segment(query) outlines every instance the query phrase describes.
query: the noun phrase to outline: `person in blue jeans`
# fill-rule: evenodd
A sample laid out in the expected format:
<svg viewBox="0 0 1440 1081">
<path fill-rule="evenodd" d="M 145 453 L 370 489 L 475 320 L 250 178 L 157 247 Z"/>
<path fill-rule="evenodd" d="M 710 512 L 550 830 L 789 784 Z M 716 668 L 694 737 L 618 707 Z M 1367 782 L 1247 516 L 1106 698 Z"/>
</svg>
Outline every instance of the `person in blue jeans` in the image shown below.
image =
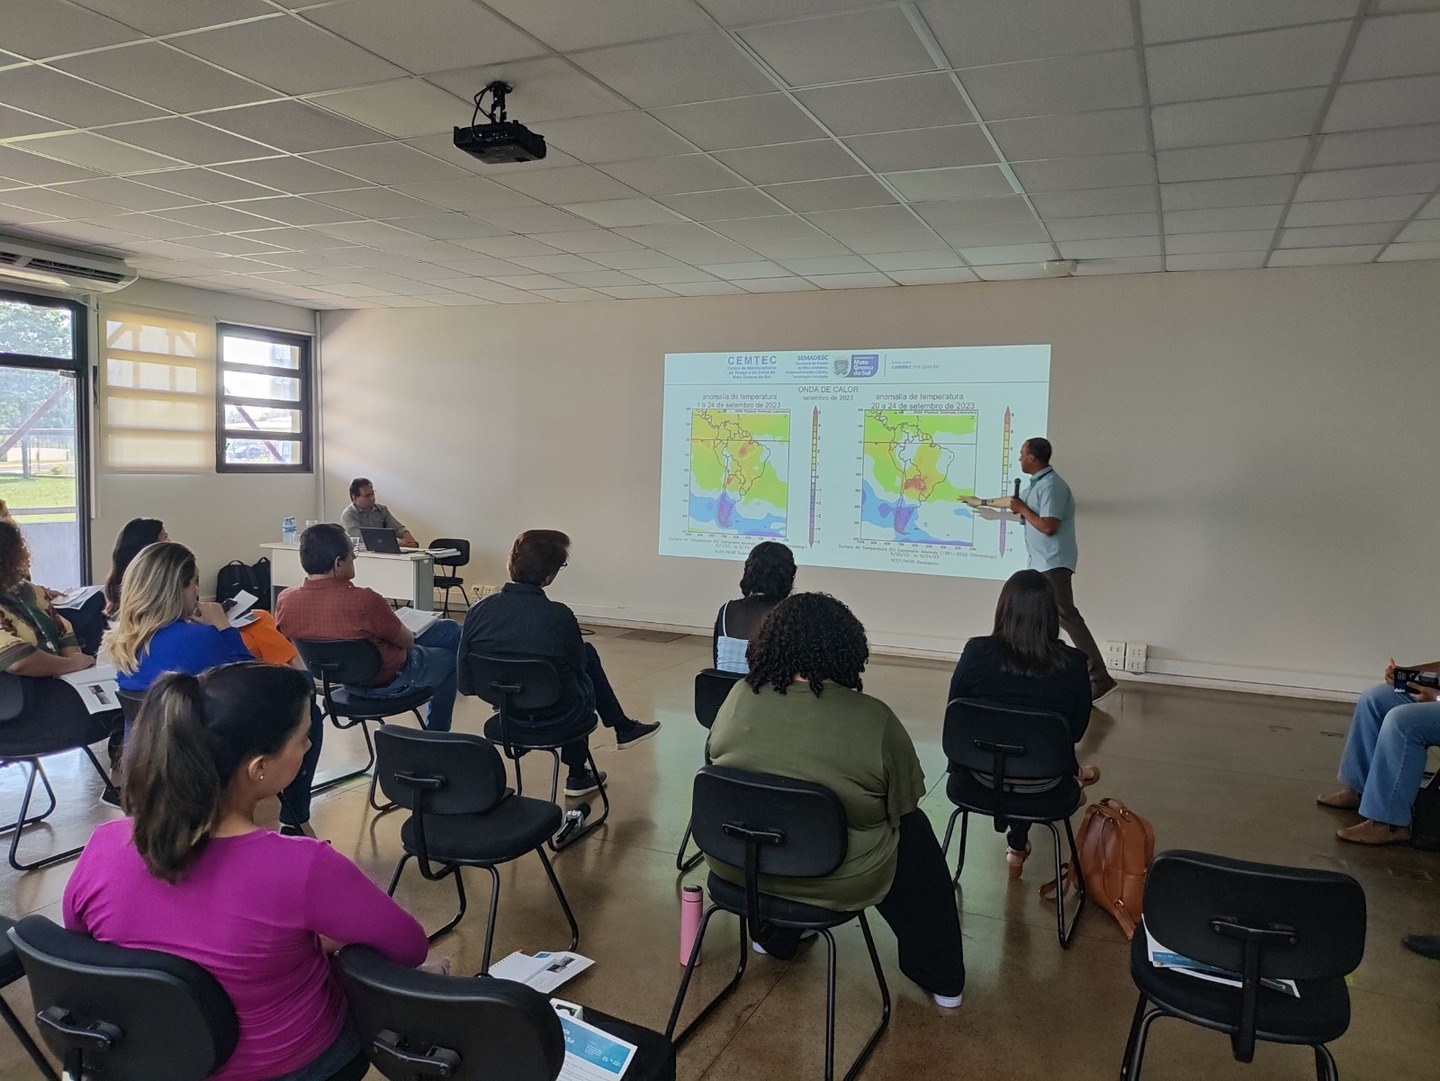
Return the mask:
<svg viewBox="0 0 1440 1081">
<path fill-rule="evenodd" d="M 1404 691 L 1394 688 L 1395 663 L 1392 657 L 1386 671 L 1385 682 L 1366 691 L 1359 699 L 1340 765 L 1339 778 L 1347 787 L 1316 800 L 1323 806 L 1360 812 L 1364 821 L 1336 831 L 1340 840 L 1361 844 L 1378 845 L 1409 842 L 1412 807 L 1422 782 L 1428 748 L 1440 744 L 1440 705 L 1435 688 L 1411 683 Z M 1440 660 L 1419 667 L 1426 671 L 1440 671 Z"/>
</svg>

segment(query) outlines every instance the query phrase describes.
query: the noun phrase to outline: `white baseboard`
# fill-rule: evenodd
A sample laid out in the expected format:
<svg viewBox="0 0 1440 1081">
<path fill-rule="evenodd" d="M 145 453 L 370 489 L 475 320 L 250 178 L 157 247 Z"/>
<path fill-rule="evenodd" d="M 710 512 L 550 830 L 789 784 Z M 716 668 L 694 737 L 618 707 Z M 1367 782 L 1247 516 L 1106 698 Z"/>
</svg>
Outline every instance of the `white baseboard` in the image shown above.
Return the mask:
<svg viewBox="0 0 1440 1081">
<path fill-rule="evenodd" d="M 1336 701 L 1350 701 L 1376 681 L 1360 677 L 1225 665 L 1203 662 L 1149 658 L 1146 673 L 1113 672 L 1116 679 L 1141 685 L 1148 684 L 1229 690 L 1266 695 Z M 574 605 L 574 612 L 583 620 L 600 625 L 710 636 L 713 627 L 696 625 L 679 612 L 592 605 Z M 953 662 L 963 647 L 964 641 L 918 636 L 871 634 L 870 647 L 875 655 L 930 659 Z"/>
</svg>

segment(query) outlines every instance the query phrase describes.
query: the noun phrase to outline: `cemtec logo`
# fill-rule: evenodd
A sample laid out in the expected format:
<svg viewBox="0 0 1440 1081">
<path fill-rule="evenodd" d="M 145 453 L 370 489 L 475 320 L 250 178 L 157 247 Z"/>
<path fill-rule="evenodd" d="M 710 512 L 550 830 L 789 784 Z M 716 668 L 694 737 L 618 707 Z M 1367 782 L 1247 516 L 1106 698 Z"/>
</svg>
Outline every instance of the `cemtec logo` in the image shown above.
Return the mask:
<svg viewBox="0 0 1440 1081">
<path fill-rule="evenodd" d="M 772 354 L 727 355 L 727 367 L 734 368 L 773 367 L 778 366 L 778 357 Z"/>
</svg>

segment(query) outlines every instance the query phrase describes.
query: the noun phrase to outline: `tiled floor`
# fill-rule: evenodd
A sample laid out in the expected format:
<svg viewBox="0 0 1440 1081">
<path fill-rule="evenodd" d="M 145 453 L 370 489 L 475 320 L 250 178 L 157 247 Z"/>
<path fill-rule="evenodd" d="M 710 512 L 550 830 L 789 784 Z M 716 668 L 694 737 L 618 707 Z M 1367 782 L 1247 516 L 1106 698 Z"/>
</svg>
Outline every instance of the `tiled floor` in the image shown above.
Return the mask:
<svg viewBox="0 0 1440 1081">
<path fill-rule="evenodd" d="M 1440 964 L 1404 952 L 1399 938 L 1410 931 L 1440 932 L 1440 856 L 1403 847 L 1365 849 L 1336 842 L 1333 830 L 1353 818 L 1315 807 L 1312 797 L 1331 788 L 1350 709 L 1344 705 L 1124 684 L 1095 715 L 1080 756 L 1105 770 L 1095 796 L 1118 796 L 1154 822 L 1159 848 L 1189 847 L 1251 859 L 1347 871 L 1366 889 L 1370 922 L 1365 961 L 1353 977 L 1351 1031 L 1332 1047 L 1345 1080 L 1440 1077 Z M 1002 838 L 982 825 L 973 831 L 960 896 L 969 977 L 962 1009 L 943 1012 L 897 971 L 893 938 L 878 917 L 873 922 L 895 1002 L 893 1020 L 863 1076 L 872 1078 L 1105 1079 L 1116 1078 L 1135 997 L 1127 966 L 1127 945 L 1117 925 L 1096 908 L 1087 909 L 1069 952 L 1055 941 L 1053 911 L 1036 896 L 1051 854 L 1043 830 L 1022 882 L 1006 880 Z M 614 811 L 605 829 L 554 859 L 581 926 L 581 949 L 597 964 L 565 987 L 566 996 L 660 1029 L 664 1025 L 681 970 L 677 963 L 678 894 L 682 883 L 702 881 L 702 871 L 678 878 L 673 858 L 688 815 L 689 778 L 702 759 L 703 733 L 691 716 L 692 674 L 709 663 L 709 640 L 642 641 L 602 628 L 594 639 L 628 712 L 665 722 L 659 736 L 623 754 L 600 738 L 595 755 L 609 773 Z M 681 1050 L 679 1076 L 685 1079 L 812 1078 L 822 1074 L 824 950 L 810 945 L 790 964 L 755 956 L 739 993 Z M 1144 1077 L 1299 1079 L 1315 1076 L 1309 1051 L 1263 1044 L 1249 1067 L 1233 1062 L 1225 1037 L 1170 1020 L 1155 1026 Z M 912 732 L 932 787 L 923 805 L 941 833 L 948 813 L 939 738 L 948 671 L 940 665 L 884 659 L 871 665 L 865 688 L 890 703 Z M 384 884 L 398 856 L 399 815 L 375 816 L 357 782 L 316 802 L 315 828 Z M 532 858 L 504 868 L 496 953 L 564 947 L 566 926 L 539 867 Z M 878 999 L 857 927 L 841 929 L 838 1060 L 848 1062 L 877 1014 Z M 54 842 L 74 844 L 111 811 L 96 802 L 96 781 L 69 755 L 50 768 L 63 797 L 51 837 L 42 828 L 24 841 L 32 852 Z M 26 875 L 0 871 L 0 912 L 58 914 L 69 864 Z M 476 873 L 470 915 L 439 947 L 463 972 L 478 969 L 483 941 L 485 875 Z M 729 976 L 736 946 L 734 921 L 717 916 L 692 993 L 697 1004 Z M 397 897 L 431 928 L 448 918 L 454 895 L 448 884 L 428 884 L 410 871 Z M 0 1078 L 29 1078 L 33 1071 L 9 1035 L 0 1029 Z M 476 732 L 487 714 L 475 700 L 460 701 L 456 728 Z M 340 764 L 358 749 L 358 735 L 331 737 L 325 763 Z M 0 813 L 11 813 L 19 794 L 16 778 L 0 776 Z M 548 785 L 548 759 L 525 771 L 536 791 Z M 23 1015 L 29 1006 L 22 983 L 5 994 Z"/>
</svg>

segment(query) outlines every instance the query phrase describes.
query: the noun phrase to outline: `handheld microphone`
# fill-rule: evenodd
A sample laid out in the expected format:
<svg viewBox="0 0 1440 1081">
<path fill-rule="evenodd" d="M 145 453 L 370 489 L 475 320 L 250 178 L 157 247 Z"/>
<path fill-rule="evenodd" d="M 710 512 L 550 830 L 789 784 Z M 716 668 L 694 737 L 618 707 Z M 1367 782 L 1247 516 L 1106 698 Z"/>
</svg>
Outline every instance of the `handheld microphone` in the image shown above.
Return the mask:
<svg viewBox="0 0 1440 1081">
<path fill-rule="evenodd" d="M 1017 477 L 1014 482 L 1014 498 L 1020 498 L 1021 479 Z"/>
</svg>

